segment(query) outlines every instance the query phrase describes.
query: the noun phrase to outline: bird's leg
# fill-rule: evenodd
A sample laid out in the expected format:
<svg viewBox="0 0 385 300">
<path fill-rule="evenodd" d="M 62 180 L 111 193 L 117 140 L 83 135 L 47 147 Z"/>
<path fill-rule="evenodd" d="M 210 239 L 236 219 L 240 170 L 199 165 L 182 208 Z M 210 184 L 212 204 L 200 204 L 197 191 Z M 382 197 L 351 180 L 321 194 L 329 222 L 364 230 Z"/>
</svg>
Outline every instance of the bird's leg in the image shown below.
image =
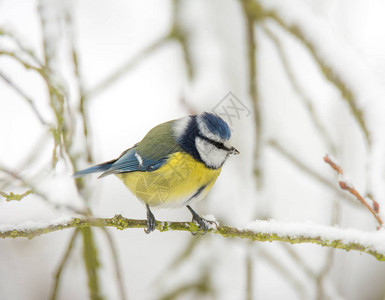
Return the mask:
<svg viewBox="0 0 385 300">
<path fill-rule="evenodd" d="M 196 222 L 199 226 L 199 230 L 204 232 L 201 234 L 206 234 L 209 228 L 209 223 L 216 223 L 207 220 L 201 217 L 188 205 L 186 207 L 188 208 L 192 215 L 192 221 Z M 195 232 L 196 233 L 191 233 L 194 235 L 197 233 Z"/>
<path fill-rule="evenodd" d="M 156 222 L 155 218 L 153 214 L 150 209 L 148 204 L 146 204 L 147 212 L 147 228 L 145 229 L 144 230 L 146 234 L 148 234 L 155 230 Z"/>
</svg>

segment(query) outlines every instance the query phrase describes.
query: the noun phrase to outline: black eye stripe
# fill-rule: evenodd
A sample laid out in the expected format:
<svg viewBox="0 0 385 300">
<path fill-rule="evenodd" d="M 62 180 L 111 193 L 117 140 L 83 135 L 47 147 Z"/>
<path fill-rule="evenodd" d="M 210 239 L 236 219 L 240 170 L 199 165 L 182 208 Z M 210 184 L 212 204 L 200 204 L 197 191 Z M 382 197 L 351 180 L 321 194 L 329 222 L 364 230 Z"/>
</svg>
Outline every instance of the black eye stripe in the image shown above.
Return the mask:
<svg viewBox="0 0 385 300">
<path fill-rule="evenodd" d="M 219 149 L 225 150 L 230 152 L 232 150 L 230 149 L 223 144 L 224 143 L 218 142 L 216 141 L 206 137 L 200 134 L 197 134 L 198 137 L 208 142 L 213 145 Z"/>
</svg>

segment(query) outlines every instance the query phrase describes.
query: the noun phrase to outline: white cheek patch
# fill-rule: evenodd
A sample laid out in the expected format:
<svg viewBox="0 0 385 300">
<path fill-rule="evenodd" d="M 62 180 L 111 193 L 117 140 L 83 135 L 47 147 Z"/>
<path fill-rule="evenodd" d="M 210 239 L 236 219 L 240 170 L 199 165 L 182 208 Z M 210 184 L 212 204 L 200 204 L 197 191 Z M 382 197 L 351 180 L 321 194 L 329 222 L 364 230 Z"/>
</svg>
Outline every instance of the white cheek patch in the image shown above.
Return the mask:
<svg viewBox="0 0 385 300">
<path fill-rule="evenodd" d="M 221 149 L 219 149 L 207 141 L 204 140 L 198 137 L 195 140 L 195 144 L 199 154 L 204 163 L 208 166 L 216 169 L 221 167 L 225 161 L 228 155 L 228 151 Z"/>
</svg>

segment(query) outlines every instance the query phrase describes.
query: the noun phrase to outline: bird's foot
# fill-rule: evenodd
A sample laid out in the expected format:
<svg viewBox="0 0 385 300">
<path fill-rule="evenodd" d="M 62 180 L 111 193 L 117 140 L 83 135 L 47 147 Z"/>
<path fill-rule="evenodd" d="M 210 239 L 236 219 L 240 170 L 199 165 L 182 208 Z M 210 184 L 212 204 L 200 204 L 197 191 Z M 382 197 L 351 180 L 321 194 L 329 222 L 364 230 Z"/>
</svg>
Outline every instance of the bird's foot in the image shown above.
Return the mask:
<svg viewBox="0 0 385 300">
<path fill-rule="evenodd" d="M 155 218 L 148 205 L 146 205 L 147 211 L 147 228 L 145 229 L 144 230 L 146 234 L 148 234 L 155 230 L 156 225 L 156 221 Z"/>
<path fill-rule="evenodd" d="M 192 221 L 199 225 L 199 229 L 197 232 L 192 232 L 193 235 L 195 235 L 199 232 L 198 231 L 203 231 L 201 234 L 203 235 L 207 233 L 207 232 L 211 227 L 212 224 L 216 224 L 216 222 L 214 221 L 209 220 L 205 219 L 200 216 L 188 205 L 187 206 L 187 207 L 190 211 L 192 215 Z"/>
</svg>

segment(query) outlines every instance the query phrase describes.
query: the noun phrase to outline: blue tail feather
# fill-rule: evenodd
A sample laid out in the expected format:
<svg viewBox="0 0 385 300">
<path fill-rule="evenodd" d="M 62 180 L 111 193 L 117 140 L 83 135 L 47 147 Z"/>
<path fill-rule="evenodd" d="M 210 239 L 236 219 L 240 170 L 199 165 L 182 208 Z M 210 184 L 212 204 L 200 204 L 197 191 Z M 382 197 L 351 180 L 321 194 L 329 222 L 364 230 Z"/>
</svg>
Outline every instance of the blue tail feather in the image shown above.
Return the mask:
<svg viewBox="0 0 385 300">
<path fill-rule="evenodd" d="M 104 172 L 111 168 L 111 167 L 113 163 L 111 162 L 107 162 L 109 163 L 106 163 L 98 165 L 82 170 L 79 171 L 73 174 L 73 177 L 76 178 L 92 173 Z"/>
</svg>

